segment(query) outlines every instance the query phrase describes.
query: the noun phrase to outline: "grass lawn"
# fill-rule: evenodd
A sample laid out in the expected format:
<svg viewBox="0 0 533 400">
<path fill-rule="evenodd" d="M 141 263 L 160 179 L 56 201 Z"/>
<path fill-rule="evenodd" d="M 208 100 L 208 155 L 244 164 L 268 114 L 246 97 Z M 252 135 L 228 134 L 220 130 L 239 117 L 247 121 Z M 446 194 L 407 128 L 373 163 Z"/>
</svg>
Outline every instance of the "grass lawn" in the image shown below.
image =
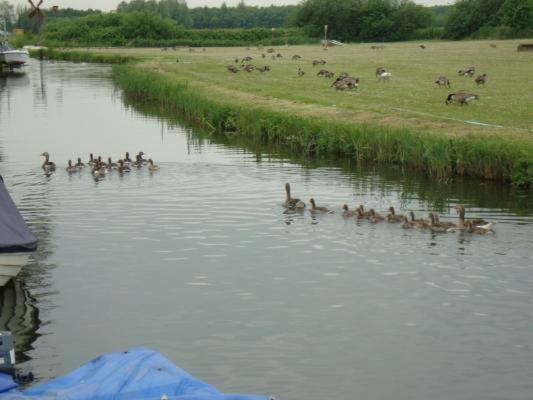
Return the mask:
<svg viewBox="0 0 533 400">
<path fill-rule="evenodd" d="M 524 41 L 495 41 L 425 42 L 426 49 L 421 49 L 418 42 L 388 43 L 383 50 L 372 50 L 368 44 L 342 46 L 323 51 L 320 46 L 295 46 L 274 48 L 284 57 L 272 60 L 266 49 L 218 48 L 196 49 L 192 52 L 184 48 L 165 51 L 158 49 L 102 49 L 89 51 L 134 55 L 144 59 L 138 67 L 151 69 L 199 90 L 206 96 L 219 101 L 257 107 L 264 107 L 277 111 L 317 118 L 358 123 L 371 122 L 395 126 L 406 126 L 427 132 L 455 135 L 484 134 L 533 143 L 533 52 L 516 52 L 517 44 Z M 316 76 L 321 67 L 337 73 L 344 71 L 361 79 L 358 90 L 338 92 L 331 87 L 332 80 Z M 257 71 L 232 74 L 225 69 L 229 65 L 235 65 L 234 58 L 253 57 L 251 63 L 257 66 L 270 65 L 273 71 L 262 73 Z M 479 95 L 481 99 L 465 106 L 444 104 L 447 94 L 465 89 Z M 457 71 L 466 65 L 476 65 L 476 75 L 485 73 L 489 76 L 485 87 L 477 87 L 472 77 L 458 76 Z M 378 82 L 375 76 L 375 68 L 382 66 L 393 74 L 389 82 Z M 438 87 L 434 82 L 439 75 L 445 75 L 451 82 L 451 89 Z M 328 63 L 324 66 L 312 67 L 312 59 L 324 59 Z M 300 79 L 297 74 L 298 66 L 304 69 L 306 75 Z M 300 60 L 291 60 L 294 53 L 302 56 Z M 268 54 L 266 60 L 261 57 L 262 53 Z"/>
</svg>

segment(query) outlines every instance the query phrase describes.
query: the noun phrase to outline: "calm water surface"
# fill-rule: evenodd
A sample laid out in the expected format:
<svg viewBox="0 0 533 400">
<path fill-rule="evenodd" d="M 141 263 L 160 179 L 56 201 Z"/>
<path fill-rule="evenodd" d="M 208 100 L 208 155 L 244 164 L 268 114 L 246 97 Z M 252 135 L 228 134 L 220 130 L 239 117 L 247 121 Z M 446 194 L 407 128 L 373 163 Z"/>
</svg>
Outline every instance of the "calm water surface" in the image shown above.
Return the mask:
<svg viewBox="0 0 533 400">
<path fill-rule="evenodd" d="M 167 119 L 148 116 L 124 104 L 120 91 L 113 86 L 107 66 L 32 61 L 25 75 L 0 78 L 0 172 L 21 212 L 40 239 L 39 250 L 15 282 L 0 290 L 0 327 L 15 331 L 21 368 L 35 372 L 40 382 L 67 372 L 100 353 L 141 345 L 160 351 L 177 364 L 224 391 L 274 394 L 280 399 L 376 399 L 417 400 L 482 399 L 531 400 L 533 391 L 533 214 L 532 196 L 497 185 L 465 182 L 443 185 L 396 170 L 366 170 L 335 162 L 303 163 L 222 137 L 206 138 Z M 383 212 L 392 204 L 400 211 L 415 210 L 418 214 L 437 209 L 444 219 L 456 218 L 451 206 L 457 202 L 465 204 L 469 213 L 497 221 L 497 233 L 492 236 L 405 231 L 397 226 L 342 220 L 339 207 L 347 201 L 353 207 L 362 202 Z M 113 158 L 142 150 L 162 167 L 160 172 L 134 171 L 123 177 L 113 173 L 97 183 L 88 172 L 70 176 L 63 170 L 68 159 L 87 158 L 90 152 Z M 284 214 L 281 205 L 284 181 L 292 182 L 294 195 L 332 208 L 337 215 Z M 39 154 L 46 150 L 60 167 L 51 177 L 43 176 Z"/>
</svg>

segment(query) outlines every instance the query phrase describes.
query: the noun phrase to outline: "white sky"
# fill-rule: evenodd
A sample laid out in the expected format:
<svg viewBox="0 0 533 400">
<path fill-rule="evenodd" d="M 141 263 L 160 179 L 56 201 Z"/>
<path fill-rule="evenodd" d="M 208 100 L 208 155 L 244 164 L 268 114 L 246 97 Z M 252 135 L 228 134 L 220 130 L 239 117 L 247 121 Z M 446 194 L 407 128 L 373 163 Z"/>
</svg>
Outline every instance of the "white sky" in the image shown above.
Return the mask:
<svg viewBox="0 0 533 400">
<path fill-rule="evenodd" d="M 121 0 L 44 0 L 42 8 L 48 8 L 54 5 L 56 5 L 62 8 L 68 8 L 85 9 L 89 8 L 105 10 L 106 11 L 115 9 Z M 245 4 L 252 5 L 267 6 L 272 4 L 279 5 L 297 4 L 300 0 L 245 0 Z M 207 6 L 220 6 L 223 0 L 187 0 L 188 7 Z M 415 0 L 416 3 L 428 5 L 450 4 L 454 2 L 453 0 Z M 7 0 L 12 4 L 16 5 L 21 4 L 30 4 L 25 0 Z M 237 4 L 239 0 L 227 0 L 226 3 L 229 6 L 233 6 Z M 34 3 L 38 3 L 39 0 L 34 0 Z"/>
</svg>

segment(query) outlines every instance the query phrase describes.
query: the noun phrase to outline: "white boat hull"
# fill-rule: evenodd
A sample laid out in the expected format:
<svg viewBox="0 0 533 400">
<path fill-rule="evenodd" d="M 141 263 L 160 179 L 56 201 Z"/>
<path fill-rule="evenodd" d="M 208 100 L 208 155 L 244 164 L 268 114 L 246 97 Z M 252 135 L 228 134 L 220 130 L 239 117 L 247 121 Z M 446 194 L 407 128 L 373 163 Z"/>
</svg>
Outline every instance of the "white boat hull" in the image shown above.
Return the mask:
<svg viewBox="0 0 533 400">
<path fill-rule="evenodd" d="M 0 253 L 0 287 L 4 286 L 10 279 L 16 277 L 19 273 L 23 266 L 27 264 L 30 254 L 28 253 Z"/>
<path fill-rule="evenodd" d="M 29 61 L 29 54 L 27 50 L 9 50 L 5 51 L 0 51 L 0 64 L 6 64 L 9 66 L 21 66 L 27 64 Z"/>
</svg>

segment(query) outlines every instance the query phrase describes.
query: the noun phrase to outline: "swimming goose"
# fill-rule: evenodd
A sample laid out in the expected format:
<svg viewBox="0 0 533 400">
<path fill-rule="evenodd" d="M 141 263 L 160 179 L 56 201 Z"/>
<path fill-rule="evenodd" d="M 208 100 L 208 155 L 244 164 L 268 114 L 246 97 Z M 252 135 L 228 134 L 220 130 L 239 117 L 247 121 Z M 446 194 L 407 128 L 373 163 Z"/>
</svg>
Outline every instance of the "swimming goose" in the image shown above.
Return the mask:
<svg viewBox="0 0 533 400">
<path fill-rule="evenodd" d="M 132 162 L 131 158 L 130 157 L 129 152 L 126 152 L 125 154 L 125 158 L 123 160 L 124 164 L 128 164 Z"/>
<path fill-rule="evenodd" d="M 118 167 L 117 169 L 119 173 L 130 172 L 130 168 L 127 164 L 126 166 L 123 160 L 118 160 Z"/>
<path fill-rule="evenodd" d="M 46 158 L 42 165 L 42 169 L 46 171 L 47 172 L 55 171 L 56 167 L 55 163 L 50 161 L 49 158 L 50 158 L 48 152 L 44 152 L 40 155 Z"/>
<path fill-rule="evenodd" d="M 148 160 L 143 158 L 144 153 L 141 151 L 138 153 L 139 159 L 142 163 L 142 165 L 146 165 L 148 164 Z"/>
<path fill-rule="evenodd" d="M 85 164 L 80 160 L 82 159 L 78 157 L 77 162 L 75 165 L 76 168 L 81 169 L 85 167 Z"/>
<path fill-rule="evenodd" d="M 402 218 L 402 223 L 403 221 L 402 228 L 405 229 L 411 229 L 415 227 L 415 225 L 411 220 L 410 222 L 406 215 L 403 215 Z"/>
<path fill-rule="evenodd" d="M 66 167 L 66 171 L 69 173 L 73 173 L 78 172 L 78 168 L 77 167 L 72 165 L 72 160 L 68 160 L 68 166 Z"/>
<path fill-rule="evenodd" d="M 159 166 L 154 164 L 152 159 L 148 159 L 148 163 L 150 164 L 148 168 L 150 172 L 156 171 L 160 169 Z"/>
<path fill-rule="evenodd" d="M 314 198 L 312 198 L 309 200 L 312 206 L 309 210 L 312 213 L 334 213 L 328 209 L 324 207 L 317 207 L 315 202 Z"/>
<path fill-rule="evenodd" d="M 458 226 L 462 228 L 466 227 L 465 212 L 465 208 L 462 204 L 457 204 L 452 207 L 458 212 L 459 216 L 459 222 Z M 488 222 L 483 219 L 474 219 L 470 220 L 474 226 L 482 225 L 487 224 L 487 223 Z"/>
<path fill-rule="evenodd" d="M 131 165 L 135 167 L 140 168 L 142 167 L 143 163 L 140 157 L 140 155 L 136 155 L 136 161 L 134 161 Z"/>
<path fill-rule="evenodd" d="M 360 212 L 358 216 L 358 218 L 360 214 L 360 218 L 364 218 L 367 219 L 371 217 L 372 215 L 370 211 L 366 212 L 364 210 L 363 204 L 362 204 L 357 208 L 361 211 Z"/>
<path fill-rule="evenodd" d="M 401 222 L 403 221 L 403 217 L 398 215 L 395 215 L 395 210 L 393 206 L 390 206 L 389 208 L 390 214 L 388 214 L 386 218 L 387 222 L 392 223 L 396 223 Z"/>
<path fill-rule="evenodd" d="M 427 220 L 423 219 L 415 219 L 415 216 L 413 211 L 410 211 L 409 214 L 411 218 L 411 222 L 418 228 L 424 229 L 429 227 L 429 224 Z"/>
<path fill-rule="evenodd" d="M 106 174 L 106 168 L 102 165 L 95 165 L 92 170 L 92 174 L 95 178 L 104 177 Z"/>
<path fill-rule="evenodd" d="M 437 213 L 432 213 L 434 217 L 435 223 L 434 223 L 436 226 L 443 227 L 447 229 L 460 228 L 457 224 L 450 222 L 446 221 L 442 222 L 440 222 L 439 217 Z"/>
<path fill-rule="evenodd" d="M 347 204 L 344 204 L 343 207 L 343 217 L 348 218 L 354 217 L 357 216 L 357 209 L 351 210 L 349 210 L 349 208 Z"/>
<path fill-rule="evenodd" d="M 385 218 L 379 214 L 375 212 L 375 210 L 374 209 L 370 209 L 369 212 L 371 215 L 371 217 L 369 219 L 374 223 L 380 222 L 384 220 Z"/>
<path fill-rule="evenodd" d="M 471 222 L 473 221 L 468 221 L 467 220 L 466 225 L 467 232 L 471 233 L 484 234 L 493 234 L 494 232 L 492 223 L 484 226 L 473 226 L 475 225 Z"/>
<path fill-rule="evenodd" d="M 429 215 L 431 222 L 430 227 L 429 227 L 432 232 L 437 233 L 445 233 L 451 228 L 447 228 L 444 226 L 438 225 L 435 218 L 435 214 L 433 213 L 429 213 Z"/>
<path fill-rule="evenodd" d="M 292 198 L 290 194 L 290 184 L 286 182 L 285 187 L 286 195 L 286 199 L 284 203 L 283 204 L 284 207 L 292 209 L 296 208 L 297 209 L 301 209 L 305 208 L 305 204 L 304 202 L 297 198 Z"/>
<path fill-rule="evenodd" d="M 111 157 L 108 157 L 107 169 L 110 170 L 119 168 L 117 164 L 112 162 Z"/>
<path fill-rule="evenodd" d="M 90 158 L 88 162 L 87 162 L 89 166 L 93 167 L 95 165 L 96 161 L 93 156 L 93 153 L 90 153 Z"/>
</svg>

